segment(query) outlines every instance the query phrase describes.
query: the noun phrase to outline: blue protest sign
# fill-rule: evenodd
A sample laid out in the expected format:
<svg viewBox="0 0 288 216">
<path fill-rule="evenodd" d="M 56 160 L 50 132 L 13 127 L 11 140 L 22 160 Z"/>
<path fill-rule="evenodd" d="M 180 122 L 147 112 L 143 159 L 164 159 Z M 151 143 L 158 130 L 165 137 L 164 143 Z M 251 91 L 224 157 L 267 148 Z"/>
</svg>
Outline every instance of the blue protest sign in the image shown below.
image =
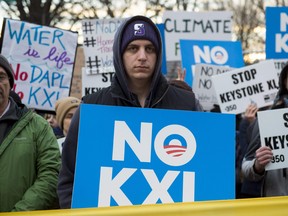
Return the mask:
<svg viewBox="0 0 288 216">
<path fill-rule="evenodd" d="M 77 157 L 74 186 L 72 201 L 72 207 L 75 208 L 148 204 L 230 199 L 235 198 L 235 115 L 229 114 L 153 109 L 149 109 L 82 104 L 80 111 L 80 124 Z"/>
<path fill-rule="evenodd" d="M 266 59 L 270 59 L 274 58 L 275 59 L 288 58 L 288 47 L 287 43 L 288 39 L 288 31 L 287 27 L 288 23 L 288 7 L 266 7 Z"/>
<path fill-rule="evenodd" d="M 193 82 L 193 68 L 195 64 L 200 63 L 216 65 L 223 66 L 227 66 L 237 68 L 244 66 L 244 62 L 243 58 L 242 49 L 240 41 L 213 41 L 191 40 L 180 40 L 180 47 L 182 59 L 182 67 L 187 69 L 186 76 L 185 80 L 191 87 Z"/>
</svg>

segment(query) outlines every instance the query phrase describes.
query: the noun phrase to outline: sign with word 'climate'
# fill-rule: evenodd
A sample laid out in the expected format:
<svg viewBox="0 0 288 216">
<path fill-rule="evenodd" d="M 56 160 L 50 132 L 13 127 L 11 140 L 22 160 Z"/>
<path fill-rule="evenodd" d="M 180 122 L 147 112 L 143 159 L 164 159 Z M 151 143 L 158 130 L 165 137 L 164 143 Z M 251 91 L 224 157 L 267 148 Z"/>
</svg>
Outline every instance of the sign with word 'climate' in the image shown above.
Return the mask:
<svg viewBox="0 0 288 216">
<path fill-rule="evenodd" d="M 78 34 L 74 32 L 38 25 L 17 20 L 4 19 L 4 30 L 1 53 L 7 58 L 12 67 L 14 72 L 15 82 L 13 89 L 20 97 L 23 103 L 29 107 L 41 110 L 54 110 L 55 102 L 60 98 L 69 96 L 70 89 L 74 65 L 74 61 L 76 52 Z"/>
<path fill-rule="evenodd" d="M 220 40 L 231 41 L 232 37 L 232 23 L 233 13 L 230 11 L 211 11 L 207 12 L 175 11 L 165 11 L 163 15 L 163 19 L 165 35 L 165 42 L 166 55 L 167 61 L 180 61 L 182 53 L 180 53 L 180 45 L 179 43 L 181 39 L 190 40 Z"/>
<path fill-rule="evenodd" d="M 269 110 L 258 112 L 258 119 L 261 142 L 261 146 L 267 146 L 272 149 L 273 154 L 273 158 L 271 162 L 264 168 L 267 170 L 271 170 L 284 168 L 288 168 L 288 155 L 287 146 L 288 136 L 287 132 L 288 126 L 288 110 L 286 107 L 285 109 L 281 109 Z"/>
<path fill-rule="evenodd" d="M 117 206 L 164 203 L 185 202 L 231 199 L 235 199 L 235 116 L 228 114 L 156 109 L 108 106 L 85 104 L 81 104 L 80 113 L 80 125 L 72 204 L 73 208 Z"/>
</svg>

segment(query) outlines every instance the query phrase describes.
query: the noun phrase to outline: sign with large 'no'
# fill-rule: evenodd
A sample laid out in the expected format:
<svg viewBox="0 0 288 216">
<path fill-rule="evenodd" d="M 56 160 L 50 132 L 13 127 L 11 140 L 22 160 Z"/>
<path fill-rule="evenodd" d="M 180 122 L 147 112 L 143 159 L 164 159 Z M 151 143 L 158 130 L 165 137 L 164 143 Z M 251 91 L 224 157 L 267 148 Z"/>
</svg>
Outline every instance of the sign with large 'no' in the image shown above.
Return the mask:
<svg viewBox="0 0 288 216">
<path fill-rule="evenodd" d="M 80 124 L 78 148 L 72 204 L 73 208 L 116 206 L 197 201 L 229 199 L 235 199 L 235 116 L 230 114 L 210 113 L 200 112 L 120 107 L 82 104 L 80 110 Z"/>
</svg>

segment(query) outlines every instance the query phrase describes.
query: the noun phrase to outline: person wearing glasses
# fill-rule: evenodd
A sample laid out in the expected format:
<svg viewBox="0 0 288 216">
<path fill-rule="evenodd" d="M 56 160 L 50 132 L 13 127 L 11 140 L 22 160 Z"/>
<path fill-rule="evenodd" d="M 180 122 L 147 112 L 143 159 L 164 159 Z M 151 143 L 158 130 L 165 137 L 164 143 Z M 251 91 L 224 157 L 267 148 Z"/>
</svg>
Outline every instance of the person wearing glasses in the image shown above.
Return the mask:
<svg viewBox="0 0 288 216">
<path fill-rule="evenodd" d="M 13 70 L 8 61 L 4 56 L 0 54 L 0 174 L 0 212 L 41 210 L 55 208 L 58 204 L 56 189 L 60 164 L 60 154 L 56 138 L 51 127 L 47 121 L 39 115 L 29 109 L 23 104 L 16 103 L 9 94 L 14 84 Z"/>
</svg>

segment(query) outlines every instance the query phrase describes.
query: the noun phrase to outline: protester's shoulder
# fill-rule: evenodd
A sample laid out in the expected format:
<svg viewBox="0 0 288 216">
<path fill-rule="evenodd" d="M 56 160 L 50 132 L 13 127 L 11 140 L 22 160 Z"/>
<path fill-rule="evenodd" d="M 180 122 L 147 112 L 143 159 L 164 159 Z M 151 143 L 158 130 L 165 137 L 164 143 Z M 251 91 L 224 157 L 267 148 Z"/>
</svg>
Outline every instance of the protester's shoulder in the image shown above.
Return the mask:
<svg viewBox="0 0 288 216">
<path fill-rule="evenodd" d="M 165 98 L 167 99 L 166 101 L 167 103 L 171 103 L 172 102 L 176 109 L 181 109 L 197 111 L 203 111 L 203 109 L 201 105 L 197 99 L 195 97 L 194 93 L 191 91 L 190 91 L 169 85 L 168 91 Z"/>
<path fill-rule="evenodd" d="M 40 115 L 35 112 L 35 111 L 28 109 L 23 116 L 19 119 L 19 123 L 16 125 L 19 125 L 19 127 L 26 127 L 30 128 L 30 130 L 34 131 L 34 132 L 46 130 L 51 128 L 51 132 L 53 133 L 53 131 L 48 121 Z"/>
<path fill-rule="evenodd" d="M 36 124 L 42 125 L 45 126 L 50 126 L 49 123 L 44 117 L 37 113 L 32 111 L 31 109 L 28 113 L 28 115 L 31 115 L 31 117 L 35 123 Z"/>
<path fill-rule="evenodd" d="M 187 98 L 191 97 L 189 98 L 195 98 L 195 93 L 194 95 L 193 91 L 190 91 L 186 89 L 181 88 L 171 85 L 169 87 L 169 93 L 172 94 L 176 95 L 182 98 L 188 97 Z"/>
<path fill-rule="evenodd" d="M 84 96 L 82 99 L 83 102 L 89 104 L 94 104 L 99 102 L 99 100 L 101 100 L 110 93 L 111 88 L 109 87 L 105 87 L 107 88 L 102 88 L 102 89 L 94 93 Z"/>
</svg>

